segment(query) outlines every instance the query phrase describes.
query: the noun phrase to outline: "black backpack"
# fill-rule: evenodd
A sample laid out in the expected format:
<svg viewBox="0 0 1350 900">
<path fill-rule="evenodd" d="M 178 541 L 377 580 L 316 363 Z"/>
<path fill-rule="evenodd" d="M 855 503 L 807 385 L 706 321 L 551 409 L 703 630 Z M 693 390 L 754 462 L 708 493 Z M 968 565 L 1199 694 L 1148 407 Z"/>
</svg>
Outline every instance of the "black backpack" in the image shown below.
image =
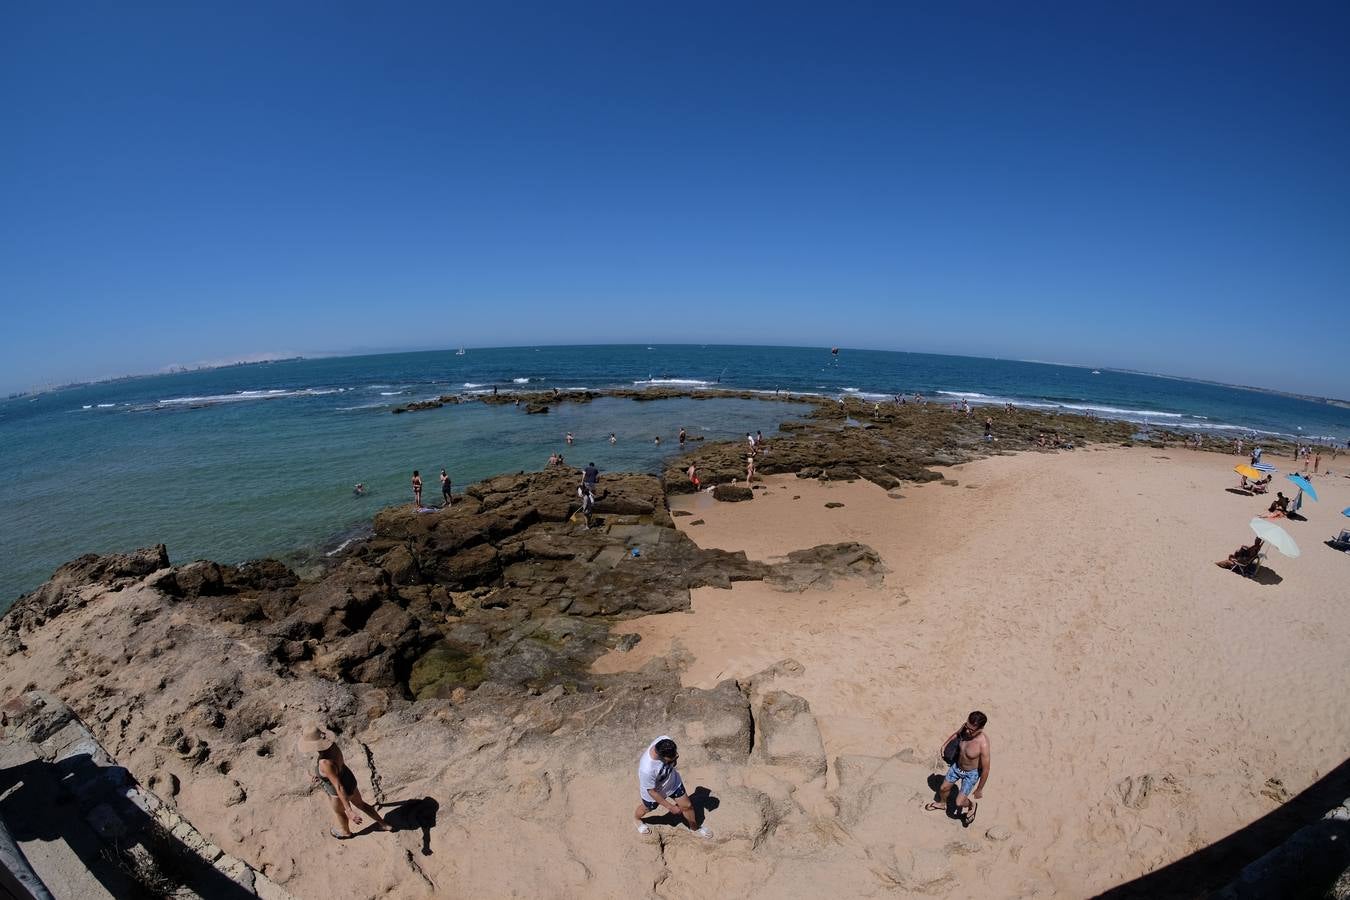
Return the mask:
<svg viewBox="0 0 1350 900">
<path fill-rule="evenodd" d="M 955 765 L 959 757 L 961 742 L 960 737 L 961 729 L 958 728 L 955 734 L 943 749 L 942 756 L 945 762 L 951 765 Z"/>
</svg>

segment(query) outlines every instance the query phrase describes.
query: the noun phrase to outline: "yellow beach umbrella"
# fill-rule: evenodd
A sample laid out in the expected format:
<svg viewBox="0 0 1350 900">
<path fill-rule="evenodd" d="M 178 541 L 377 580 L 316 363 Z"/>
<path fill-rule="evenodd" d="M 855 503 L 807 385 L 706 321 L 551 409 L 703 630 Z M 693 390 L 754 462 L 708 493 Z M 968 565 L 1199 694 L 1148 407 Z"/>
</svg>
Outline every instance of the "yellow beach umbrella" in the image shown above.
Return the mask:
<svg viewBox="0 0 1350 900">
<path fill-rule="evenodd" d="M 1259 480 L 1264 477 L 1261 472 L 1246 464 L 1240 464 L 1235 467 L 1234 471 L 1239 474 L 1247 478 L 1255 480 Z"/>
</svg>

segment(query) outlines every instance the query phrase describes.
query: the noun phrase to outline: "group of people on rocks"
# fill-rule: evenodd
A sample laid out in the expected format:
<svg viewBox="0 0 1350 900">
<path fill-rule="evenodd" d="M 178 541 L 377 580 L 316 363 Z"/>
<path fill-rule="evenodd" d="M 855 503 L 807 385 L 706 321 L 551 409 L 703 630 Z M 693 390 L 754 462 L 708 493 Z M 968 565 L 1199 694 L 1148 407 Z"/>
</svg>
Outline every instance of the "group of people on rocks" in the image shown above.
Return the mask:
<svg viewBox="0 0 1350 900">
<path fill-rule="evenodd" d="M 704 809 L 695 807 L 678 767 L 680 755 L 676 741 L 665 733 L 648 743 L 637 762 L 638 802 L 632 813 L 637 834 L 650 836 L 653 824 L 682 824 L 703 839 L 713 839 L 713 830 L 702 820 Z M 963 723 L 943 740 L 938 753 L 948 767 L 933 800 L 923 807 L 928 811 L 943 810 L 968 826 L 974 822 L 990 772 L 992 755 L 990 739 L 986 732 L 987 716 L 979 710 L 971 712 Z M 315 757 L 310 781 L 328 796 L 337 826 L 328 832 L 336 841 L 354 838 L 352 827 L 364 824 L 363 813 L 371 818 L 373 831 L 394 831 L 394 827 L 362 796 L 354 772 L 348 767 L 333 733 L 315 724 L 304 727 L 296 745 L 302 755 Z M 658 810 L 675 821 L 660 823 L 646 818 Z"/>
</svg>

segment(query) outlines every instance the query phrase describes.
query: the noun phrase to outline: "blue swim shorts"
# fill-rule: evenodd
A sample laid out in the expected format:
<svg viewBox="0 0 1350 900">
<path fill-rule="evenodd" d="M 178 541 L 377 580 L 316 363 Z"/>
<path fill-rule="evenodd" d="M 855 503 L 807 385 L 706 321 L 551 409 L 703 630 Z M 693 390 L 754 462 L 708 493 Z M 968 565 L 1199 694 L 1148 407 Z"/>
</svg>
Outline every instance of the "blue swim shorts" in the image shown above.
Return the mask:
<svg viewBox="0 0 1350 900">
<path fill-rule="evenodd" d="M 686 789 L 682 786 L 668 796 L 667 799 L 677 799 L 686 796 Z M 643 800 L 643 804 L 649 812 L 657 809 L 660 804 L 657 801 Z"/>
<path fill-rule="evenodd" d="M 944 780 L 948 783 L 959 783 L 959 795 L 970 795 L 978 783 L 980 773 L 978 769 L 969 771 L 962 770 L 956 764 L 952 764 L 947 773 Z"/>
</svg>

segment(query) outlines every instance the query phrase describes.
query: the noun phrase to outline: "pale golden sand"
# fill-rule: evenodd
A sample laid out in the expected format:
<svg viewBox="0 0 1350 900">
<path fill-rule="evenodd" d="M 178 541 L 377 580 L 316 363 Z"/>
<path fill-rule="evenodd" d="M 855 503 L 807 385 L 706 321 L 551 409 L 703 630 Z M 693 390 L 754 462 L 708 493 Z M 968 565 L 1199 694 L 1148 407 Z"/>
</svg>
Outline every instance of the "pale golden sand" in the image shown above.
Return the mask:
<svg viewBox="0 0 1350 900">
<path fill-rule="evenodd" d="M 1228 494 L 1237 458 L 1182 450 L 1102 449 L 988 459 L 947 470 L 960 485 L 906 486 L 897 500 L 870 483 L 832 484 L 775 476 L 751 503 L 717 504 L 707 495 L 673 498 L 671 507 L 696 513 L 676 520 L 698 543 L 766 558 L 825 542 L 856 540 L 876 548 L 890 571 L 879 588 L 844 582 L 831 590 L 787 595 L 755 582 L 695 591 L 692 613 L 648 617 L 617 628 L 643 635 L 636 649 L 599 660 L 597 671 L 631 669 L 678 649 L 688 654 L 685 684 L 710 687 L 725 677 L 746 677 L 788 656 L 806 667 L 791 689 L 807 698 L 819 719 L 829 758 L 852 753 L 885 756 L 907 746 L 929 752 L 973 708 L 987 712 L 995 757 L 977 831 L 1001 825 L 1014 835 L 993 852 L 954 857 L 950 893 L 1008 896 L 1055 890 L 1075 897 L 1117 885 L 1222 837 L 1274 808 L 1280 787 L 1295 794 L 1345 759 L 1350 742 L 1350 694 L 1344 684 L 1350 633 L 1350 557 L 1321 543 L 1348 521 L 1338 511 L 1350 504 L 1350 480 L 1339 475 L 1315 479 L 1322 502 L 1304 505 L 1309 521 L 1282 523 L 1304 550 L 1297 560 L 1271 553 L 1272 584 L 1243 579 L 1211 564 L 1252 539 L 1247 523 L 1269 500 Z M 894 810 L 899 840 L 934 849 L 962 836 L 959 825 L 916 805 Z M 1152 775 L 1152 790 L 1142 799 L 1138 784 Z"/>
</svg>

